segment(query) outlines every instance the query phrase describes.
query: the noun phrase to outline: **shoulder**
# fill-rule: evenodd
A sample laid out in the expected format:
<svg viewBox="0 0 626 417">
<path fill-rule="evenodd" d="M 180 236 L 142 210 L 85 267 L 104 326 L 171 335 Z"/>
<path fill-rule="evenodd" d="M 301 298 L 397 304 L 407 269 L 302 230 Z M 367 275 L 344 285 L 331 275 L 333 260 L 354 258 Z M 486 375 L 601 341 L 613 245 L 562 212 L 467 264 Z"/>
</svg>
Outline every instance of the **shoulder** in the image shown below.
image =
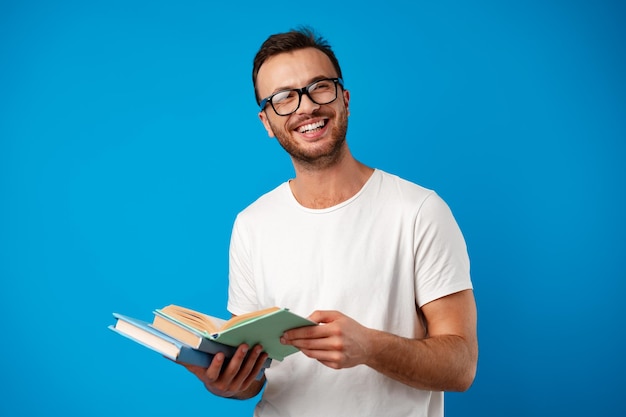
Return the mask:
<svg viewBox="0 0 626 417">
<path fill-rule="evenodd" d="M 282 183 L 272 190 L 262 195 L 238 213 L 237 218 L 239 222 L 245 219 L 252 219 L 252 220 L 274 214 L 284 206 L 289 204 L 289 187 L 288 182 Z"/>
<path fill-rule="evenodd" d="M 435 191 L 393 174 L 377 169 L 375 173 L 378 177 L 377 181 L 379 192 L 389 201 L 396 201 L 414 208 L 421 206 L 434 199 L 436 203 L 442 200 Z"/>
<path fill-rule="evenodd" d="M 448 204 L 444 200 L 435 190 L 427 188 L 393 174 L 390 174 L 383 171 L 377 171 L 379 178 L 377 181 L 379 190 L 374 197 L 377 200 L 384 204 L 386 211 L 396 216 L 400 216 L 416 224 L 453 224 L 456 222 L 453 214 Z"/>
</svg>

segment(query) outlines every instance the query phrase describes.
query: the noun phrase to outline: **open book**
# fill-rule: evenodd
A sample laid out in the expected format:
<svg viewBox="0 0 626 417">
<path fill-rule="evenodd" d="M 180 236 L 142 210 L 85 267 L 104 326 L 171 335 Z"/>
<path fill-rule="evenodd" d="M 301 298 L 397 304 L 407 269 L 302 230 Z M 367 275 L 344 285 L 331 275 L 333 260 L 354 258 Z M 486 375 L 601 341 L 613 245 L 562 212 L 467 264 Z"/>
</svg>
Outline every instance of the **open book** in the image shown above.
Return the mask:
<svg viewBox="0 0 626 417">
<path fill-rule="evenodd" d="M 169 305 L 163 308 L 155 310 L 152 326 L 157 329 L 202 351 L 204 345 L 210 346 L 214 342 L 235 347 L 245 342 L 251 347 L 258 344 L 262 345 L 270 358 L 281 361 L 285 357 L 298 351 L 295 347 L 281 344 L 279 339 L 286 330 L 317 324 L 284 308 L 273 307 L 233 317 L 227 320 L 207 315 L 191 309 L 175 305 Z"/>
</svg>

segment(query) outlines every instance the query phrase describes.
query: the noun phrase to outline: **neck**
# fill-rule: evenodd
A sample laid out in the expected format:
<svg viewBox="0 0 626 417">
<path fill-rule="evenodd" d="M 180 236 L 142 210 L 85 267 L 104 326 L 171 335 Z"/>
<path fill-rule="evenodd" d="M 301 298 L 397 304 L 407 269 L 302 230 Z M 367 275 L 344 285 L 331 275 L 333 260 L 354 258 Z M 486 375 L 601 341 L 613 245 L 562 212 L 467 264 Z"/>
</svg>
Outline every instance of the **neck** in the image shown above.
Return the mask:
<svg viewBox="0 0 626 417">
<path fill-rule="evenodd" d="M 346 201 L 357 194 L 373 173 L 373 169 L 364 165 L 352 157 L 348 150 L 334 164 L 322 167 L 315 167 L 307 166 L 293 162 L 296 173 L 296 178 L 290 181 L 291 191 L 298 202 L 304 207 L 316 209 L 328 208 Z"/>
</svg>

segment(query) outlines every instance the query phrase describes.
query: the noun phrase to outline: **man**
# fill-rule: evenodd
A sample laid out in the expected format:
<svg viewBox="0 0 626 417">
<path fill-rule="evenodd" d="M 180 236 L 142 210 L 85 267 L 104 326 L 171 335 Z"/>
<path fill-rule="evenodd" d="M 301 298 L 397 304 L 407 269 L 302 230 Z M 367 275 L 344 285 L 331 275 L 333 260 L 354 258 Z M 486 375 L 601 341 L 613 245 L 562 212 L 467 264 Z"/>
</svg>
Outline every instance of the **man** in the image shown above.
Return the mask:
<svg viewBox="0 0 626 417">
<path fill-rule="evenodd" d="M 219 354 L 208 368 L 187 367 L 203 381 L 208 390 L 220 396 L 244 399 L 253 397 L 267 384 L 254 414 L 260 416 L 443 416 L 443 391 L 464 391 L 473 383 L 477 361 L 476 310 L 469 273 L 469 263 L 464 239 L 447 205 L 434 192 L 358 162 L 351 154 L 346 139 L 350 94 L 344 87 L 340 66 L 328 43 L 307 29 L 269 36 L 254 59 L 253 80 L 262 122 L 270 137 L 275 137 L 290 156 L 297 175 L 256 201 L 238 215 L 233 228 L 230 252 L 229 312 L 237 315 L 271 306 L 287 307 L 321 325 L 286 331 L 281 341 L 302 351 L 272 364 L 261 381 L 255 379 L 266 356 L 261 346 L 241 346 L 227 365 Z"/>
</svg>

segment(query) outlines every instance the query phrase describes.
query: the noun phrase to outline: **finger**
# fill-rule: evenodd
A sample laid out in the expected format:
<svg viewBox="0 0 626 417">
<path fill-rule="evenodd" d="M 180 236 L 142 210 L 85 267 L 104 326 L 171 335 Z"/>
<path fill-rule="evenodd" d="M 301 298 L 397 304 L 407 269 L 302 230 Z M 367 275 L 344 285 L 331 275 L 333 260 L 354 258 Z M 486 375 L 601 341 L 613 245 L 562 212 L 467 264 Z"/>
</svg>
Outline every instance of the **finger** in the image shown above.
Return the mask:
<svg viewBox="0 0 626 417">
<path fill-rule="evenodd" d="M 210 384 L 216 384 L 223 388 L 230 386 L 233 380 L 236 376 L 247 351 L 247 345 L 241 345 L 235 352 L 235 353 L 228 361 L 227 365 L 224 364 L 227 362 L 225 355 L 220 352 L 215 355 L 209 367 L 207 368 L 203 379 Z"/>
<path fill-rule="evenodd" d="M 253 363 L 253 366 L 251 371 L 243 382 L 243 386 L 246 388 L 256 380 L 258 376 L 261 372 L 266 361 L 268 357 L 267 353 L 263 352 L 261 347 L 259 345 L 259 354 Z"/>
<path fill-rule="evenodd" d="M 234 372 L 233 376 L 230 382 L 231 386 L 236 387 L 241 387 L 246 381 L 248 377 L 254 370 L 257 359 L 263 352 L 262 346 L 258 345 L 251 349 L 248 349 L 247 345 L 242 345 L 236 352 L 231 361 L 234 362 L 232 369 L 229 369 L 229 373 Z"/>
<path fill-rule="evenodd" d="M 283 334 L 284 342 L 281 338 L 281 342 L 288 344 L 293 344 L 294 341 L 302 339 L 317 339 L 329 337 L 337 335 L 338 327 L 331 324 L 324 324 L 326 325 L 314 326 L 307 326 L 294 329 L 288 331 Z"/>
<path fill-rule="evenodd" d="M 323 350 L 319 350 L 303 349 L 302 352 L 304 354 L 309 358 L 317 360 L 328 367 L 335 368 L 339 367 L 344 357 L 340 352 L 335 351 Z"/>
<path fill-rule="evenodd" d="M 338 319 L 343 316 L 340 312 L 332 310 L 316 310 L 308 317 L 308 319 L 317 323 L 328 323 Z"/>
<path fill-rule="evenodd" d="M 204 378 L 200 378 L 208 381 L 206 382 L 214 382 L 218 380 L 222 374 L 222 370 L 225 359 L 225 355 L 220 352 L 215 355 L 208 368 L 204 369 Z"/>
<path fill-rule="evenodd" d="M 329 346 L 328 341 L 324 339 L 296 339 L 292 340 L 288 343 L 300 350 L 332 350 Z"/>
<path fill-rule="evenodd" d="M 228 361 L 228 363 L 225 368 L 225 372 L 232 375 L 233 377 L 237 374 L 244 363 L 249 350 L 249 345 L 243 344 L 237 348 L 235 352 L 232 356 Z"/>
<path fill-rule="evenodd" d="M 263 352 L 262 346 L 257 345 L 247 353 L 238 369 L 237 373 L 230 383 L 231 389 L 236 391 L 245 390 L 256 375 L 255 373 L 256 363 L 259 357 Z M 261 370 L 258 368 L 257 373 Z"/>
</svg>

